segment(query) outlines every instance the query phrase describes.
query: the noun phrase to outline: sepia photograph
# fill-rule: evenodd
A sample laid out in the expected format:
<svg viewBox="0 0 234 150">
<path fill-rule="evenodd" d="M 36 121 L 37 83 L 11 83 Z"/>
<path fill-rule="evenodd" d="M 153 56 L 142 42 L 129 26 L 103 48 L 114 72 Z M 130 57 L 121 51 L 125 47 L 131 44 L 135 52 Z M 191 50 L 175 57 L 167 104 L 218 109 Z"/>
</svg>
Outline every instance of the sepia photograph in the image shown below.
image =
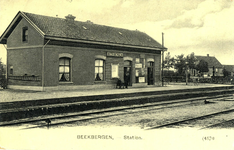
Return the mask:
<svg viewBox="0 0 234 150">
<path fill-rule="evenodd" d="M 0 150 L 100 150 L 156 150 L 234 150 L 234 7 L 234 0 L 83 0 L 0 0 Z"/>
</svg>

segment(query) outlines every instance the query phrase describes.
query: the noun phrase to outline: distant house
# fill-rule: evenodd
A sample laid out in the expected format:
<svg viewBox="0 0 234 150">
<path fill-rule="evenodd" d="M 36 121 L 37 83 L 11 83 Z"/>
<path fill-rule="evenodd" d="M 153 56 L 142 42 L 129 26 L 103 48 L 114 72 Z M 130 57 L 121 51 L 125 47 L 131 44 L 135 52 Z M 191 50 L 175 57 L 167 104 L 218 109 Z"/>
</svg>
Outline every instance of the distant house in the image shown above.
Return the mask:
<svg viewBox="0 0 234 150">
<path fill-rule="evenodd" d="M 214 75 L 215 76 L 223 76 L 223 65 L 213 56 L 209 56 L 209 54 L 206 55 L 208 56 L 195 56 L 197 59 L 199 64 L 199 61 L 203 60 L 207 62 L 208 63 L 208 67 L 209 71 L 208 72 L 204 72 L 203 75 L 205 77 L 210 77 Z M 193 69 L 191 72 L 191 75 L 194 76 L 198 76 L 198 74 L 197 70 Z"/>
<path fill-rule="evenodd" d="M 7 75 L 9 88 L 37 90 L 75 89 L 92 88 L 114 88 L 117 80 L 119 79 L 123 81 L 128 80 L 129 86 L 142 86 L 155 85 L 160 86 L 161 61 L 162 45 L 146 34 L 136 30 L 129 30 L 101 25 L 98 25 L 90 21 L 85 22 L 75 21 L 76 16 L 69 15 L 64 18 L 52 17 L 23 12 L 19 11 L 0 38 L 0 44 L 7 44 Z"/>
<path fill-rule="evenodd" d="M 229 76 L 234 76 L 234 65 L 223 65 L 223 69 L 227 70 L 229 72 Z"/>
</svg>

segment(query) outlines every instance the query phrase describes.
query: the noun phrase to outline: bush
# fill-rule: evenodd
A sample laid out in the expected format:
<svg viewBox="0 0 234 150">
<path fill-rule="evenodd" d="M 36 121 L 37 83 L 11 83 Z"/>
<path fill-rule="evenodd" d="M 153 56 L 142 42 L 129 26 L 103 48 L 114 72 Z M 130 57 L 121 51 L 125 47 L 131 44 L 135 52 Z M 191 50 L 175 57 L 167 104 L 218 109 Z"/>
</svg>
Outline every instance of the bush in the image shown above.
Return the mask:
<svg viewBox="0 0 234 150">
<path fill-rule="evenodd" d="M 184 79 L 183 78 L 182 76 L 164 76 L 163 78 L 168 81 L 171 82 L 180 82 Z"/>
<path fill-rule="evenodd" d="M 234 78 L 234 77 L 229 76 L 223 77 L 225 76 L 214 76 L 213 78 L 212 76 L 211 82 L 213 83 L 222 84 L 226 83 L 230 84 L 234 84 L 234 80 L 233 82 Z"/>
<path fill-rule="evenodd" d="M 201 83 L 211 83 L 212 81 L 211 80 L 213 79 L 209 78 L 200 78 L 199 81 Z"/>
<path fill-rule="evenodd" d="M 5 76 L 0 76 L 0 84 L 3 89 L 6 89 L 7 87 L 7 80 Z"/>
</svg>

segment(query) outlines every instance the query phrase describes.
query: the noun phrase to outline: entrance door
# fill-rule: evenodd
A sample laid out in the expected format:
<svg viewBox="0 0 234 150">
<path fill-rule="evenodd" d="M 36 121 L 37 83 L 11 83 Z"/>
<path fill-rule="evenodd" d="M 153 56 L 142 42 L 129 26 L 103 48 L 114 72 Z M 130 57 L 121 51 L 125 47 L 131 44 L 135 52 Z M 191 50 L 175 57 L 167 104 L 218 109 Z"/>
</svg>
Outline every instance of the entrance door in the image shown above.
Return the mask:
<svg viewBox="0 0 234 150">
<path fill-rule="evenodd" d="M 148 62 L 148 85 L 153 85 L 154 84 L 154 80 L 153 71 L 154 70 L 153 67 L 154 66 L 154 62 Z"/>
<path fill-rule="evenodd" d="M 131 78 L 131 61 L 124 61 L 124 83 L 127 83 L 129 87 L 130 86 L 132 85 Z"/>
<path fill-rule="evenodd" d="M 124 83 L 127 83 L 129 87 L 130 85 L 131 87 L 131 67 L 124 67 Z"/>
</svg>

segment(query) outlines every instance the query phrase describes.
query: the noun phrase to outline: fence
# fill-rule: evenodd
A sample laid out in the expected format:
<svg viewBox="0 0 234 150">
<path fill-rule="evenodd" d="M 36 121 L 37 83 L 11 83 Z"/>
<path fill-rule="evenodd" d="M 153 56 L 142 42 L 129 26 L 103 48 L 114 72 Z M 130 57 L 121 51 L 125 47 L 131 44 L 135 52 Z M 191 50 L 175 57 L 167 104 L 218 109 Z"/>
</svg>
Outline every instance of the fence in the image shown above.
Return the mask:
<svg viewBox="0 0 234 150">
<path fill-rule="evenodd" d="M 206 83 L 221 84 L 234 84 L 234 76 L 230 76 L 226 77 L 222 76 L 213 76 L 215 77 L 207 78 L 203 78 L 199 77 L 193 78 L 188 78 L 188 82 L 192 82 L 196 84 L 201 83 Z M 164 82 L 186 82 L 186 77 L 182 76 L 164 76 L 163 79 Z"/>
<path fill-rule="evenodd" d="M 15 80 L 29 81 L 40 81 L 41 80 L 39 76 L 9 76 L 8 79 Z"/>
<path fill-rule="evenodd" d="M 163 79 L 163 81 L 168 82 L 182 82 L 184 78 L 182 77 L 184 76 L 164 76 Z"/>
</svg>

